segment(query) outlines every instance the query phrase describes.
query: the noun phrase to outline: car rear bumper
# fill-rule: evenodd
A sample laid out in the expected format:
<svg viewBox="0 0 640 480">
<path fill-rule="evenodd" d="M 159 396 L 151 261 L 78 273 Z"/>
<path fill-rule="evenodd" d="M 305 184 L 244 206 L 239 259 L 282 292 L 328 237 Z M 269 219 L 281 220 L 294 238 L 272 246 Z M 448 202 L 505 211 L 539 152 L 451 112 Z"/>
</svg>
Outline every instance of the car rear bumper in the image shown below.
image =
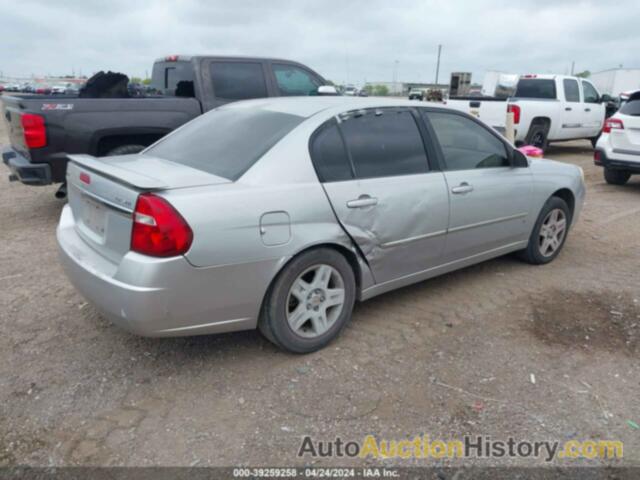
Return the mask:
<svg viewBox="0 0 640 480">
<path fill-rule="evenodd" d="M 255 328 L 262 301 L 270 281 L 281 260 L 202 268 L 193 267 L 183 256 L 164 259 L 150 257 L 131 252 L 127 253 L 118 264 L 113 263 L 91 248 L 76 231 L 72 212 L 69 206 L 65 206 L 57 230 L 57 238 L 61 261 L 68 277 L 77 290 L 108 319 L 121 328 L 142 336 L 183 336 L 237 331 Z"/>
<path fill-rule="evenodd" d="M 3 163 L 10 169 L 10 180 L 15 181 L 19 181 L 25 184 L 38 186 L 41 185 L 48 185 L 52 183 L 52 177 L 50 165 L 45 163 L 32 163 L 25 157 L 11 147 L 7 147 L 2 152 L 2 157 Z"/>
<path fill-rule="evenodd" d="M 598 148 L 597 150 L 600 154 L 600 158 L 595 160 L 594 161 L 595 165 L 604 167 L 610 169 L 628 171 L 632 173 L 640 173 L 640 152 L 621 151 L 610 148 Z"/>
</svg>

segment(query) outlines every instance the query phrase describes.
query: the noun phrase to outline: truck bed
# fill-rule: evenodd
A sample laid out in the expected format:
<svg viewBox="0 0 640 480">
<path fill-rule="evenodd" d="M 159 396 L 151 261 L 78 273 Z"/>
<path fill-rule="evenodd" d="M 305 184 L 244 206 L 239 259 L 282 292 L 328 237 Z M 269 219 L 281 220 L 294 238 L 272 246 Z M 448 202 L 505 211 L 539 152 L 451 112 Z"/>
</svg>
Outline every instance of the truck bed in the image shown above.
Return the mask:
<svg viewBox="0 0 640 480">
<path fill-rule="evenodd" d="M 196 98 L 174 97 L 80 98 L 76 95 L 43 95 L 17 94 L 1 96 L 3 118 L 8 124 L 11 149 L 3 154 L 3 161 L 20 181 L 29 176 L 27 183 L 40 185 L 63 182 L 66 169 L 67 155 L 75 153 L 88 153 L 95 156 L 102 156 L 109 153 L 109 139 L 125 137 L 147 139 L 147 145 L 202 113 L 202 106 Z M 36 148 L 29 148 L 25 142 L 22 118 L 26 114 L 34 114 L 43 118 L 46 132 L 46 145 Z"/>
</svg>

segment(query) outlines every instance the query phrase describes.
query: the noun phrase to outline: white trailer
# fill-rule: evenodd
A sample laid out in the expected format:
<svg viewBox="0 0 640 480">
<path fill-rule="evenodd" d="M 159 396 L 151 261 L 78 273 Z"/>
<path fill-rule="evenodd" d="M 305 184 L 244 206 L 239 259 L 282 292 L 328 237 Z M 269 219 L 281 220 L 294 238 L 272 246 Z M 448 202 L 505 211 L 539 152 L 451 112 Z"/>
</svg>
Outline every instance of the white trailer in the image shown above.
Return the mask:
<svg viewBox="0 0 640 480">
<path fill-rule="evenodd" d="M 592 73 L 589 79 L 592 81 L 600 93 L 608 94 L 613 97 L 617 97 L 624 92 L 640 89 L 640 69 L 611 69 L 598 72 Z"/>
</svg>

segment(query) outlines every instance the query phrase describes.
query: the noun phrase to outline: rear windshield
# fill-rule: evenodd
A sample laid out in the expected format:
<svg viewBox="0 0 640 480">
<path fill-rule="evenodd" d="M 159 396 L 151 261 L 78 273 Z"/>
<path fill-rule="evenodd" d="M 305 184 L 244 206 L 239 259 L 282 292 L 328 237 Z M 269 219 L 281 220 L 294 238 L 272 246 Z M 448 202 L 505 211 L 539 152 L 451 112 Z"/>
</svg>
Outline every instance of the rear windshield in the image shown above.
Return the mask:
<svg viewBox="0 0 640 480">
<path fill-rule="evenodd" d="M 147 150 L 143 153 L 162 158 L 231 180 L 236 180 L 290 131 L 305 119 L 301 117 L 284 113 L 252 108 L 222 108 L 210 112 L 196 119 Z"/>
<path fill-rule="evenodd" d="M 629 101 L 622 106 L 619 112 L 626 115 L 635 116 L 640 116 L 640 98 L 638 99 Z"/>
<path fill-rule="evenodd" d="M 156 62 L 153 67 L 151 86 L 156 92 L 166 96 L 191 97 L 195 97 L 194 86 L 194 75 L 192 62 L 180 61 L 174 62 Z"/>
<path fill-rule="evenodd" d="M 520 79 L 517 85 L 516 91 L 514 96 L 521 98 L 548 99 L 556 99 L 556 89 L 554 80 L 546 79 Z"/>
</svg>

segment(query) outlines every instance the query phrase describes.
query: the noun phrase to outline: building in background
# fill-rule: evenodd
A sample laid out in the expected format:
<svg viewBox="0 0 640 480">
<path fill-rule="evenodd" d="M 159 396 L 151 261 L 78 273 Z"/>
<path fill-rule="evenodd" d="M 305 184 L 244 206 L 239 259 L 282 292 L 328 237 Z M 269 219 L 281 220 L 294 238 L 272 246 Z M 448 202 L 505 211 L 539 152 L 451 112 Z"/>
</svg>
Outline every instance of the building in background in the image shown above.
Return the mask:
<svg viewBox="0 0 640 480">
<path fill-rule="evenodd" d="M 589 78 L 598 89 L 601 94 L 607 94 L 614 97 L 618 97 L 621 93 L 633 90 L 640 90 L 640 69 L 616 68 L 593 73 Z"/>
</svg>

